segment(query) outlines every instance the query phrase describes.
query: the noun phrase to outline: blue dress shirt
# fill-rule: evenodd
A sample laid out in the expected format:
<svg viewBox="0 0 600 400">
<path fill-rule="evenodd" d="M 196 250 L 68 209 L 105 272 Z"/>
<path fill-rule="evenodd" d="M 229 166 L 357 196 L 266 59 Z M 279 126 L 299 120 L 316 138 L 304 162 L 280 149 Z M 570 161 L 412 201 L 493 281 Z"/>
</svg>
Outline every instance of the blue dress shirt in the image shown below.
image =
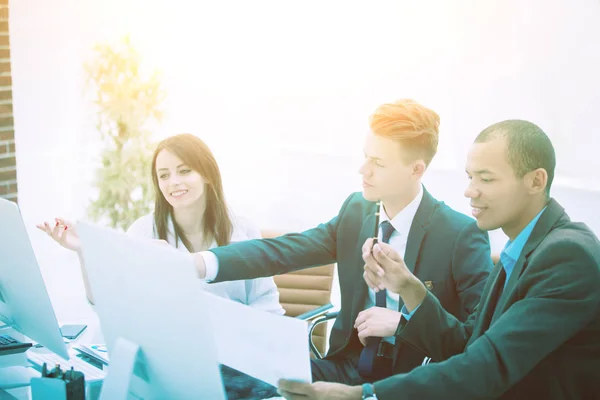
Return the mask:
<svg viewBox="0 0 600 400">
<path fill-rule="evenodd" d="M 504 286 L 505 288 L 516 263 L 535 226 L 546 208 L 545 206 L 544 209 L 537 214 L 533 219 L 519 234 L 513 241 L 508 241 L 500 255 L 500 259 L 506 274 Z"/>
<path fill-rule="evenodd" d="M 547 209 L 544 207 L 520 233 L 513 241 L 508 241 L 500 255 L 501 262 L 506 273 L 506 277 L 504 285 L 505 288 L 516 263 L 535 226 L 543 213 Z M 416 306 L 409 314 L 405 306 L 402 307 L 401 312 L 404 318 L 408 321 L 418 309 L 420 305 Z"/>
</svg>

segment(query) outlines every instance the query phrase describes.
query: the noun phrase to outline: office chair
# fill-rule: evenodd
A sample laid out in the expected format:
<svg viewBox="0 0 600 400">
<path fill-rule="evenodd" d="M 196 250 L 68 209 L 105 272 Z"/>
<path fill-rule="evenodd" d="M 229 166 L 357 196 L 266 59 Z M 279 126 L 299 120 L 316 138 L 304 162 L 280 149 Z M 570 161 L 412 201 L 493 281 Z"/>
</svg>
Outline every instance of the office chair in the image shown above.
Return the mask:
<svg viewBox="0 0 600 400">
<path fill-rule="evenodd" d="M 321 358 L 325 352 L 327 340 L 326 324 L 321 323 L 336 317 L 338 312 L 326 313 L 334 307 L 331 303 L 331 292 L 335 267 L 335 263 L 322 266 L 309 268 L 280 275 L 274 276 L 274 280 L 279 290 L 280 302 L 285 311 L 287 316 L 294 317 L 309 321 L 309 343 L 311 351 L 314 357 Z M 274 238 L 285 234 L 286 232 L 270 230 L 261 230 L 262 238 Z"/>
</svg>

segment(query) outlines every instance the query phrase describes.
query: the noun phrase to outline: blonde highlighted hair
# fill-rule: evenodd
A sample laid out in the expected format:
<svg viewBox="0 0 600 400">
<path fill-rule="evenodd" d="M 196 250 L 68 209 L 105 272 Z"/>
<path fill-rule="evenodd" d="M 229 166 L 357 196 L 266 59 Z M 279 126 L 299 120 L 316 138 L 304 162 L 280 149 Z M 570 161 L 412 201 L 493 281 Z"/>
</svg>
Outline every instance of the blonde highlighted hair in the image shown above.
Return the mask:
<svg viewBox="0 0 600 400">
<path fill-rule="evenodd" d="M 410 99 L 403 99 L 392 103 L 383 104 L 377 108 L 370 118 L 370 129 L 376 135 L 395 140 L 401 144 L 411 162 L 418 159 L 423 159 L 427 166 L 436 154 L 438 145 L 440 116 L 432 110 Z"/>
</svg>

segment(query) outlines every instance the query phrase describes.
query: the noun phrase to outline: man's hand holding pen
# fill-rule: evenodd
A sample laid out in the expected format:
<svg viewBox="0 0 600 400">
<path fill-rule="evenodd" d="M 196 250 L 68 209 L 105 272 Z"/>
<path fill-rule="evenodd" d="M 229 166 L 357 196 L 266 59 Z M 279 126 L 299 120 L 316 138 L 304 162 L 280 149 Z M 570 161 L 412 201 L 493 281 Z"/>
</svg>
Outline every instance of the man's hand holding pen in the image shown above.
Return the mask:
<svg viewBox="0 0 600 400">
<path fill-rule="evenodd" d="M 380 290 L 386 289 L 394 293 L 399 294 L 409 312 L 421 304 L 426 294 L 427 290 L 423 284 L 407 267 L 403 259 L 392 247 L 385 243 L 377 243 L 373 246 L 373 239 L 369 238 L 363 245 L 362 252 L 363 259 L 365 263 L 363 276 L 368 286 L 376 292 Z"/>
<path fill-rule="evenodd" d="M 380 290 L 387 289 L 395 293 L 400 293 L 403 286 L 404 287 L 412 274 L 406 267 L 403 260 L 393 248 L 387 244 L 383 243 L 373 243 L 374 239 L 368 239 L 364 244 L 362 250 L 362 255 L 365 262 L 364 272 L 363 276 L 368 286 L 376 292 Z"/>
</svg>

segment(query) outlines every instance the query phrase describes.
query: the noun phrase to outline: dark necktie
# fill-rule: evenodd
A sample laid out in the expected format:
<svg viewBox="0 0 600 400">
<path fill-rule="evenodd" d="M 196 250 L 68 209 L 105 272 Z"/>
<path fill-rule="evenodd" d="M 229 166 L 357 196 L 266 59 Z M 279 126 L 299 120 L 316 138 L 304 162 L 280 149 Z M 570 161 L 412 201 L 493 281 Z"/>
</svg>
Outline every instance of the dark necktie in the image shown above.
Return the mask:
<svg viewBox="0 0 600 400">
<path fill-rule="evenodd" d="M 375 364 L 379 348 L 383 338 L 379 337 L 369 337 L 367 340 L 367 344 L 363 349 L 361 353 L 358 365 L 358 370 L 361 376 L 377 378 L 376 373 L 376 366 Z M 394 231 L 394 228 L 389 221 L 383 221 L 380 225 L 382 236 L 381 242 L 388 243 L 391 236 Z M 385 289 L 377 292 L 375 296 L 376 300 L 375 306 L 385 308 L 386 306 L 387 291 Z"/>
<path fill-rule="evenodd" d="M 506 281 L 506 271 L 501 261 L 499 261 L 498 266 L 499 264 L 502 268 L 499 273 L 497 282 L 490 292 L 490 302 L 488 308 L 482 311 L 486 313 L 484 316 L 484 321 L 482 326 L 485 331 L 490 327 L 491 322 L 499 304 L 499 300 L 502 295 Z"/>
</svg>

